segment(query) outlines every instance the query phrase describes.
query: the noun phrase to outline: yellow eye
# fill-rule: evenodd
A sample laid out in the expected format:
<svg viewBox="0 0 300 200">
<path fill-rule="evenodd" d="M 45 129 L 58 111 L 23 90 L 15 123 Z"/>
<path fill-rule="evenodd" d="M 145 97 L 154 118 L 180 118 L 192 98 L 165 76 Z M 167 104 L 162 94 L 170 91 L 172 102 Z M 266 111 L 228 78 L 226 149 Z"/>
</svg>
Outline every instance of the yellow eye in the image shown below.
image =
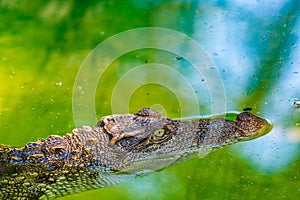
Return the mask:
<svg viewBox="0 0 300 200">
<path fill-rule="evenodd" d="M 158 137 L 162 137 L 164 134 L 164 129 L 159 129 L 154 132 L 154 136 Z"/>
</svg>

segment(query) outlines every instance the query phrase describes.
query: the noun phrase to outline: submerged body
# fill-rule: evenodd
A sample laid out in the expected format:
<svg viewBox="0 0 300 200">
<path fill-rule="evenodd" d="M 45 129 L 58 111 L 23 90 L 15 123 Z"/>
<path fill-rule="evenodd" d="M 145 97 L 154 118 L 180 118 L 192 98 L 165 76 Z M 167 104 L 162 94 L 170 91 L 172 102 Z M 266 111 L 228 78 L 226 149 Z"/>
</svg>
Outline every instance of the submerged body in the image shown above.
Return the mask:
<svg viewBox="0 0 300 200">
<path fill-rule="evenodd" d="M 73 133 L 65 136 L 50 136 L 44 140 L 28 143 L 22 148 L 16 148 L 0 144 L 0 199 L 53 199 L 62 196 L 95 188 L 106 187 L 120 182 L 128 177 L 155 171 L 195 156 L 203 156 L 213 149 L 240 141 L 256 138 L 268 132 L 270 126 L 267 121 L 248 112 L 239 113 L 234 121 L 230 121 L 222 118 L 189 120 L 184 121 L 174 120 L 161 116 L 152 109 L 145 108 L 134 114 L 124 114 L 107 116 L 100 119 L 97 125 L 93 127 L 87 126 L 73 130 Z"/>
</svg>

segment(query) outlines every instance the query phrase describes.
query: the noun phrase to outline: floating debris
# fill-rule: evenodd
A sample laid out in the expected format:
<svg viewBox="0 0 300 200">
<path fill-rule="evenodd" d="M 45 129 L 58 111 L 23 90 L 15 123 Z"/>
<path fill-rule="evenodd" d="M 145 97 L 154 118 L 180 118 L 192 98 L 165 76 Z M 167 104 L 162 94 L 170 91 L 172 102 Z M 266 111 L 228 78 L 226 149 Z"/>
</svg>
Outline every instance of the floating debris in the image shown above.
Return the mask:
<svg viewBox="0 0 300 200">
<path fill-rule="evenodd" d="M 176 56 L 176 60 L 181 60 L 184 59 L 180 56 Z"/>
<path fill-rule="evenodd" d="M 248 111 L 251 111 L 253 109 L 251 107 L 247 107 L 242 110 L 246 112 Z"/>
</svg>

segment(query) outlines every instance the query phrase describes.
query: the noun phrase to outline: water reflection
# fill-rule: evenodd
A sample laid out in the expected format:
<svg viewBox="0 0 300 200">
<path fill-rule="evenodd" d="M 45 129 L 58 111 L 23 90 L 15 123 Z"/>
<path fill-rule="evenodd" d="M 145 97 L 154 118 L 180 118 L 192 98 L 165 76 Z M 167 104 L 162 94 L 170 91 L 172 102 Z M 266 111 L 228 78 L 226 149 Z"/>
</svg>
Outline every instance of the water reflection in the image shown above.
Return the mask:
<svg viewBox="0 0 300 200">
<path fill-rule="evenodd" d="M 287 1 L 280 0 L 282 1 L 274 1 L 270 0 L 258 1 L 252 0 L 248 1 L 240 0 L 231 0 L 229 4 L 228 3 L 228 7 L 239 8 L 244 10 L 245 11 L 252 13 L 256 16 L 264 19 L 264 20 L 272 18 L 279 12 L 286 2 Z"/>
<path fill-rule="evenodd" d="M 292 73 L 299 70 L 299 66 L 294 64 L 299 62 L 299 48 L 298 41 L 293 38 L 298 32 L 296 27 L 299 27 L 299 21 L 294 16 L 299 9 L 299 3 L 295 1 L 270 3 L 270 1 L 259 2 L 232 1 L 224 6 L 233 12 L 224 12 L 224 9 L 215 9 L 213 17 L 208 13 L 204 13 L 201 20 L 197 21 L 197 29 L 194 34 L 203 44 L 213 57 L 215 61 L 222 71 L 226 89 L 228 109 L 231 110 L 243 107 L 251 107 L 254 111 L 266 116 L 271 119 L 275 127 L 271 133 L 257 140 L 237 145 L 236 149 L 241 149 L 242 155 L 248 159 L 257 170 L 273 173 L 277 173 L 288 168 L 293 161 L 298 158 L 299 149 L 299 144 L 291 141 L 291 134 L 295 140 L 295 130 L 288 128 L 299 121 L 299 114 L 292 110 L 289 101 L 293 97 L 299 94 L 300 77 L 298 73 Z M 252 18 L 252 20 L 245 20 L 245 16 Z M 204 32 L 210 32 L 208 37 Z M 267 11 L 265 5 L 269 5 Z M 249 17 L 249 12 L 253 14 Z M 232 17 L 232 21 L 227 19 Z M 241 100 L 239 96 L 245 98 Z M 210 27 L 206 26 L 209 23 Z"/>
<path fill-rule="evenodd" d="M 246 143 L 241 144 L 237 144 L 236 150 L 240 151 L 241 155 L 248 160 L 252 162 L 252 167 L 257 170 L 261 173 L 278 173 L 286 169 L 297 159 L 300 152 L 299 135 L 300 129 L 288 129 L 281 127 L 277 125 L 270 133 L 261 138 L 259 138 L 254 141 L 250 141 Z"/>
</svg>

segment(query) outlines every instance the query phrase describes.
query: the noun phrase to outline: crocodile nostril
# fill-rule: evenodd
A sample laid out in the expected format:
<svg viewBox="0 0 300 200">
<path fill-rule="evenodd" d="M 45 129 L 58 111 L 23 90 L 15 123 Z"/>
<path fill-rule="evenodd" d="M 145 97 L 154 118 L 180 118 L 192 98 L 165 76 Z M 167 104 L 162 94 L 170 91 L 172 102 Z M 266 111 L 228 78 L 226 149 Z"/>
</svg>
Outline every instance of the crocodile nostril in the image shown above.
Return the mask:
<svg viewBox="0 0 300 200">
<path fill-rule="evenodd" d="M 237 120 L 242 121 L 248 121 L 249 119 L 252 115 L 251 113 L 247 112 L 243 112 L 239 114 L 238 113 Z"/>
<path fill-rule="evenodd" d="M 104 127 L 105 124 L 103 120 L 100 120 L 97 124 L 97 126 L 102 127 Z"/>
</svg>

